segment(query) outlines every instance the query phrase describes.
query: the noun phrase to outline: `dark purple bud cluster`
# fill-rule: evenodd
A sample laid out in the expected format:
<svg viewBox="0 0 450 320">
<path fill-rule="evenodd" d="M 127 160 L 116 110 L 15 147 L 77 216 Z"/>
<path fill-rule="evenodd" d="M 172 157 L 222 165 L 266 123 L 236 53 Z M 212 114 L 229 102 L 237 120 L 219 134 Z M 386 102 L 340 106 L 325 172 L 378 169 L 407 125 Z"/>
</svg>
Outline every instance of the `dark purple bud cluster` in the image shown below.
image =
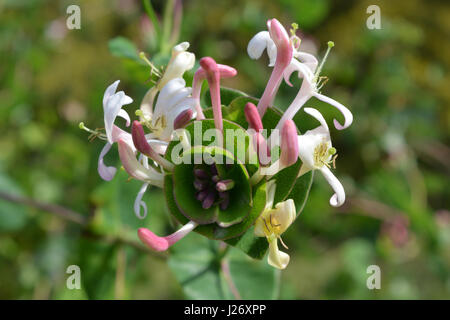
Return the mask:
<svg viewBox="0 0 450 320">
<path fill-rule="evenodd" d="M 213 165 L 198 167 L 194 168 L 194 175 L 195 179 L 193 184 L 195 189 L 197 190 L 196 197 L 197 200 L 202 202 L 202 206 L 204 209 L 208 209 L 212 206 L 218 204 L 221 210 L 226 210 L 229 204 L 230 199 L 229 192 L 234 186 L 234 181 L 230 179 L 226 179 L 222 180 L 219 175 L 216 165 L 212 164 Z"/>
</svg>

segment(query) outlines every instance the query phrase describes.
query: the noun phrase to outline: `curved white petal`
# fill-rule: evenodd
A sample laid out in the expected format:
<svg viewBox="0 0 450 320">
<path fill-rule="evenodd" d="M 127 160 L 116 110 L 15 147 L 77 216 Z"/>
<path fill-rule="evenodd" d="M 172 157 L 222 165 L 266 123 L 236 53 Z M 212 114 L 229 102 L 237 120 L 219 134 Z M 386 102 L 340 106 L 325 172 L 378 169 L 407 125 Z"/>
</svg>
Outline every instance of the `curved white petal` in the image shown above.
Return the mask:
<svg viewBox="0 0 450 320">
<path fill-rule="evenodd" d="M 152 116 L 153 112 L 153 108 L 154 100 L 158 91 L 158 90 L 156 86 L 154 86 L 147 91 L 141 103 L 140 108 L 144 116 L 148 118 Z M 144 120 L 146 119 L 142 119 L 140 120 Z"/>
<path fill-rule="evenodd" d="M 349 109 L 340 103 L 333 99 L 318 93 L 314 93 L 313 95 L 320 100 L 334 106 L 335 107 L 341 112 L 344 117 L 344 125 L 341 125 L 335 118 L 334 121 L 335 129 L 342 130 L 348 127 L 352 124 L 353 120 L 353 116 Z"/>
<path fill-rule="evenodd" d="M 124 168 L 130 176 L 138 180 L 144 181 L 152 184 L 158 186 L 162 187 L 163 175 L 157 172 L 151 167 L 145 168 L 137 159 L 135 154 L 128 144 L 123 140 L 119 140 L 119 153 L 120 159 Z"/>
<path fill-rule="evenodd" d="M 273 40 L 271 39 L 270 38 L 267 42 L 267 52 L 269 59 L 269 67 L 273 67 L 275 65 L 277 54 L 277 49 L 275 44 Z"/>
<path fill-rule="evenodd" d="M 304 108 L 304 111 L 315 118 L 315 119 L 319 121 L 322 127 L 329 133 L 329 128 L 327 124 L 327 123 L 322 115 L 317 109 L 311 108 Z"/>
<path fill-rule="evenodd" d="M 255 60 L 260 58 L 263 52 L 267 47 L 267 44 L 270 39 L 271 41 L 270 35 L 268 31 L 262 31 L 258 33 L 249 41 L 247 48 L 247 52 L 250 58 Z"/>
<path fill-rule="evenodd" d="M 117 142 L 120 140 L 124 140 L 133 151 L 134 153 L 136 150 L 136 149 L 133 142 L 131 134 L 119 128 L 118 126 L 114 125 L 113 124 L 112 131 L 112 140 L 113 142 Z"/>
<path fill-rule="evenodd" d="M 287 200 L 282 202 L 278 202 L 273 210 L 270 211 L 276 221 L 280 226 L 279 234 L 282 234 L 292 223 L 296 219 L 296 214 L 295 203 L 291 198 Z"/>
<path fill-rule="evenodd" d="M 299 51 L 294 51 L 294 57 L 298 59 L 311 70 L 312 73 L 314 73 L 318 65 L 318 61 L 316 57 L 313 55 L 305 52 Z"/>
<path fill-rule="evenodd" d="M 164 86 L 160 92 L 153 111 L 154 111 L 153 121 L 155 121 L 164 113 L 169 109 L 176 103 L 185 98 L 191 93 L 191 88 L 186 88 L 184 79 L 180 78 L 175 78 L 170 81 Z"/>
<path fill-rule="evenodd" d="M 310 90 L 313 88 L 312 79 L 313 81 L 314 75 L 310 68 L 305 64 L 295 59 L 292 59 L 291 63 L 289 65 L 285 70 L 283 73 L 283 76 L 286 83 L 290 86 L 292 86 L 292 82 L 291 84 L 290 79 L 292 73 L 297 72 L 298 74 L 298 78 L 302 78 L 306 80 L 308 82 L 306 83 L 302 83 L 302 86 L 307 85 L 309 86 Z"/>
<path fill-rule="evenodd" d="M 115 167 L 110 166 L 106 166 L 104 163 L 104 158 L 111 148 L 112 145 L 110 143 L 106 143 L 101 152 L 99 156 L 98 163 L 98 172 L 100 176 L 103 180 L 109 181 L 113 179 L 117 170 Z"/>
<path fill-rule="evenodd" d="M 108 140 L 111 143 L 113 143 L 112 136 L 112 128 L 116 118 L 119 114 L 127 120 L 127 125 L 129 125 L 129 116 L 124 114 L 124 112 L 121 112 L 121 109 L 124 104 L 128 104 L 133 101 L 130 97 L 126 96 L 124 92 L 120 91 L 108 97 L 104 103 L 103 107 L 104 109 L 104 117 L 105 129 Z M 111 87 L 108 87 L 107 91 L 110 90 Z"/>
<path fill-rule="evenodd" d="M 285 269 L 289 263 L 290 259 L 289 255 L 279 250 L 278 247 L 277 239 L 276 238 L 270 241 L 269 242 L 269 247 L 268 264 L 276 268 L 281 269 Z"/>
<path fill-rule="evenodd" d="M 125 110 L 121 109 L 120 109 L 118 113 L 118 117 L 119 116 L 126 120 L 126 125 L 127 127 L 130 126 L 131 122 L 130 118 L 128 114 Z"/>
<path fill-rule="evenodd" d="M 105 91 L 103 98 L 103 105 L 105 105 L 108 99 L 113 95 L 114 95 L 120 82 L 120 80 L 118 80 L 114 82 L 114 83 L 107 87 L 107 88 Z"/>
<path fill-rule="evenodd" d="M 259 218 L 255 221 L 254 230 L 254 235 L 258 237 L 265 237 L 264 228 L 264 221 L 260 218 Z"/>
<path fill-rule="evenodd" d="M 177 78 L 181 78 L 185 72 L 193 68 L 195 63 L 195 55 L 191 52 L 172 50 L 172 57 L 168 64 L 163 76 L 160 80 L 157 85 L 159 89 L 163 88 L 167 83 L 173 79 Z M 177 47 L 181 45 L 175 46 Z"/>
<path fill-rule="evenodd" d="M 174 46 L 172 50 L 172 54 L 174 54 L 174 52 L 181 52 L 185 51 L 189 48 L 190 44 L 190 43 L 186 41 L 181 43 L 180 43 Z"/>
<path fill-rule="evenodd" d="M 320 169 L 325 178 L 328 182 L 334 191 L 335 193 L 330 199 L 330 205 L 337 207 L 341 206 L 345 201 L 345 192 L 343 187 L 339 180 L 337 179 L 328 167 L 324 166 Z"/>
<path fill-rule="evenodd" d="M 144 219 L 147 215 L 147 207 L 145 202 L 141 200 L 146 191 L 148 187 L 149 183 L 144 183 L 140 189 L 135 200 L 134 205 L 134 211 L 138 219 Z M 143 208 L 144 212 L 141 216 L 141 207 Z"/>
</svg>

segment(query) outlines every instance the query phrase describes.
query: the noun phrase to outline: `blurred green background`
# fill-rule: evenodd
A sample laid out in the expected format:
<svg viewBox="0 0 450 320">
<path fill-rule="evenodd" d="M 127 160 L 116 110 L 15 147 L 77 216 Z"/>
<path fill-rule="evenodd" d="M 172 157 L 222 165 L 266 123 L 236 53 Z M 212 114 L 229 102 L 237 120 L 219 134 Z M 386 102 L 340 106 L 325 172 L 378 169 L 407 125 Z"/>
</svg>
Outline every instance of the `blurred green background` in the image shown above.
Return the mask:
<svg viewBox="0 0 450 320">
<path fill-rule="evenodd" d="M 339 132 L 332 129 L 334 144 L 339 153 L 336 174 L 345 186 L 348 199 L 343 207 L 336 209 L 327 204 L 332 191 L 321 175 L 316 175 L 310 197 L 299 219 L 284 235 L 291 257 L 290 266 L 281 273 L 266 273 L 266 262 L 243 261 L 231 265 L 232 273 L 237 274 L 241 291 L 253 288 L 245 297 L 299 299 L 450 299 L 450 193 L 449 189 L 450 153 L 449 142 L 450 106 L 450 6 L 440 1 L 338 1 L 326 0 L 202 1 L 183 1 L 181 28 L 174 27 L 173 40 L 188 41 L 197 58 L 208 55 L 237 69 L 240 74 L 224 83 L 259 98 L 270 75 L 267 57 L 257 61 L 250 60 L 246 52 L 247 43 L 255 33 L 264 29 L 267 18 L 275 17 L 287 27 L 293 22 L 299 23 L 303 49 L 322 56 L 329 39 L 336 43 L 323 71 L 330 79 L 322 92 L 348 106 L 354 114 L 354 123 L 349 129 Z M 127 176 L 122 170 L 111 183 L 102 181 L 96 171 L 98 154 L 103 146 L 101 141 L 88 142 L 86 133 L 77 128 L 80 121 L 93 128 L 103 126 L 102 96 L 106 87 L 119 78 L 121 88 L 136 101 L 126 108 L 132 116 L 150 83 L 148 68 L 131 54 L 123 58 L 122 48 L 143 50 L 158 64 L 167 61 L 167 48 L 161 48 L 155 38 L 155 29 L 146 15 L 141 0 L 90 1 L 0 0 L 0 192 L 29 202 L 20 205 L 0 198 L 0 299 L 142 299 L 201 298 L 199 288 L 209 286 L 208 277 L 193 286 L 185 277 L 196 268 L 195 261 L 188 265 L 177 253 L 209 259 L 202 239 L 193 236 L 175 247 L 167 269 L 167 255 L 150 254 L 138 243 L 136 228 L 145 225 L 161 235 L 173 230 L 160 190 L 152 189 L 144 196 L 150 211 L 145 221 L 134 217 L 132 205 L 140 184 L 136 181 L 127 182 Z M 67 30 L 65 9 L 73 3 L 81 7 L 81 30 Z M 82 290 L 66 289 L 66 267 L 74 264 L 81 267 Z M 368 290 L 366 267 L 379 264 L 382 273 L 381 290 Z M 368 30 L 366 8 L 372 4 L 380 5 L 382 30 Z M 278 107 L 285 109 L 298 91 L 283 84 L 275 102 Z M 311 100 L 307 105 L 319 108 L 328 120 L 339 116 L 332 107 Z M 281 291 L 263 295 L 265 282 L 281 281 Z M 75 211 L 53 215 L 54 208 L 44 204 L 56 204 Z M 161 18 L 164 2 L 154 0 L 152 5 Z M 105 161 L 119 165 L 117 152 L 113 150 Z M 238 269 L 248 262 L 257 270 L 248 274 Z M 219 297 L 206 290 L 211 298 Z"/>
</svg>

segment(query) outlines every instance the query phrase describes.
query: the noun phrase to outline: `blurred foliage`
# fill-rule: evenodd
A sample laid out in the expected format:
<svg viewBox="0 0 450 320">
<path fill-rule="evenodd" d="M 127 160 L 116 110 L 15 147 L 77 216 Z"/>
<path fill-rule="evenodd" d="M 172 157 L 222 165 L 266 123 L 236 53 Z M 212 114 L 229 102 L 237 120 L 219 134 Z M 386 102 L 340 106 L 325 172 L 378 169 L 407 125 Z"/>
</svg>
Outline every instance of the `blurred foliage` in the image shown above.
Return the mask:
<svg viewBox="0 0 450 320">
<path fill-rule="evenodd" d="M 272 1 L 184 1 L 179 40 L 191 42 L 191 50 L 199 57 L 208 55 L 239 70 L 237 78 L 225 80 L 223 84 L 259 97 L 270 74 L 266 58 L 254 62 L 246 55 L 246 45 L 254 34 L 264 28 L 267 18 L 276 17 L 286 26 L 295 21 L 299 23 L 303 49 L 322 56 L 327 40 L 333 40 L 336 45 L 322 73 L 331 78 L 322 91 L 351 108 L 356 120 L 350 128 L 341 132 L 331 131 L 338 152 L 337 175 L 342 178 L 348 197 L 347 205 L 337 210 L 328 205 L 331 189 L 320 175 L 316 175 L 310 197 L 301 216 L 285 234 L 284 241 L 288 244 L 291 263 L 281 276 L 267 269 L 266 262 L 253 262 L 231 250 L 229 258 L 230 271 L 243 298 L 276 298 L 275 281 L 282 281 L 280 297 L 288 299 L 323 298 L 401 299 L 406 298 L 450 298 L 450 200 L 449 181 L 450 67 L 450 5 L 439 1 L 376 1 L 381 8 L 382 30 L 366 29 L 367 8 L 373 1 L 292 0 Z M 167 47 L 162 49 L 140 0 L 97 1 L 3 0 L 0 4 L 0 128 L 0 191 L 61 205 L 90 217 L 93 223 L 87 228 L 41 210 L 0 200 L 0 298 L 12 299 L 161 298 L 230 298 L 211 250 L 219 250 L 208 241 L 193 234 L 175 246 L 167 264 L 165 255 L 151 255 L 137 242 L 136 227 L 148 226 L 157 233 L 170 232 L 174 227 L 167 213 L 161 191 L 151 188 L 144 197 L 149 207 L 149 217 L 138 221 L 131 208 L 140 183 L 128 180 L 122 171 L 109 183 L 102 182 L 96 171 L 97 157 L 104 144 L 98 141 L 88 143 L 86 134 L 78 129 L 78 122 L 83 121 L 93 127 L 101 127 L 103 122 L 102 98 L 105 87 L 117 79 L 121 79 L 120 87 L 136 100 L 127 110 L 137 107 L 150 83 L 148 69 L 137 58 L 137 49 L 145 51 L 155 64 L 160 65 L 167 61 Z M 81 30 L 66 30 L 66 7 L 71 4 L 80 4 L 82 17 Z M 81 266 L 82 290 L 66 290 L 66 267 L 73 264 Z M 382 272 L 381 290 L 368 290 L 366 268 L 372 264 L 380 265 Z M 275 104 L 284 109 L 296 94 L 296 90 L 283 84 Z M 327 119 L 340 116 L 335 110 L 318 101 L 309 101 L 308 106 L 319 107 Z M 195 276 L 206 271 L 211 282 L 196 283 Z M 161 18 L 164 0 L 154 1 L 153 6 Z M 118 164 L 118 153 L 111 152 L 106 161 Z M 304 130 L 314 124 L 302 114 L 305 125 Z"/>
</svg>

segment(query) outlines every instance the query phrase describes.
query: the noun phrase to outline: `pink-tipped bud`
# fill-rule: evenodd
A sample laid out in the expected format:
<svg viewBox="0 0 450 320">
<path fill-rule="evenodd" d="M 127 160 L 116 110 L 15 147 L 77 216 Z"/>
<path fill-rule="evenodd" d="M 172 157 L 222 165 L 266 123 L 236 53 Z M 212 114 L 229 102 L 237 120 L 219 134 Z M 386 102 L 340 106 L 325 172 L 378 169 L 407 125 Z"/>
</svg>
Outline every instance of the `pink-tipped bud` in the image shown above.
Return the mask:
<svg viewBox="0 0 450 320">
<path fill-rule="evenodd" d="M 169 243 L 166 238 L 157 236 L 151 231 L 145 228 L 139 228 L 138 231 L 138 236 L 143 243 L 153 250 L 158 252 L 162 251 L 166 251 L 169 247 Z"/>
<path fill-rule="evenodd" d="M 217 64 L 213 58 L 209 57 L 205 57 L 199 60 L 200 65 L 205 71 L 210 90 L 211 100 L 214 117 L 215 126 L 221 133 L 223 128 L 222 117 L 221 103 L 220 90 L 220 73 Z"/>
<path fill-rule="evenodd" d="M 257 151 L 259 162 L 261 165 L 265 166 L 269 164 L 271 160 L 271 156 L 270 149 L 265 138 L 264 137 L 261 133 L 255 133 L 253 137 L 254 144 Z"/>
<path fill-rule="evenodd" d="M 191 109 L 187 109 L 183 111 L 175 118 L 174 123 L 174 130 L 176 130 L 184 127 L 189 123 L 192 118 L 193 114 L 193 110 Z"/>
<path fill-rule="evenodd" d="M 289 64 L 292 58 L 293 54 L 293 49 L 291 45 L 288 33 L 285 29 L 277 19 L 270 19 L 267 23 L 270 35 L 275 44 L 277 48 L 277 61 L 281 64 Z"/>
<path fill-rule="evenodd" d="M 156 235 L 151 231 L 145 228 L 138 228 L 138 236 L 142 242 L 146 245 L 151 249 L 157 251 L 164 251 L 168 249 L 172 245 L 181 239 L 193 230 L 197 225 L 197 223 L 190 221 L 185 225 L 177 231 L 170 235 L 165 237 L 161 237 Z"/>
<path fill-rule="evenodd" d="M 286 120 L 284 124 L 282 129 L 281 144 L 281 152 L 280 159 L 281 163 L 285 166 L 290 166 L 296 162 L 299 155 L 298 138 L 297 134 L 297 130 L 295 124 L 292 120 Z"/>
<path fill-rule="evenodd" d="M 153 149 L 147 141 L 144 130 L 140 122 L 135 120 L 132 125 L 132 139 L 135 146 L 138 151 L 157 162 L 167 170 L 172 171 L 174 166 L 172 163 L 161 156 Z"/>
<path fill-rule="evenodd" d="M 248 103 L 247 103 L 244 110 L 246 119 L 249 124 L 249 127 L 253 129 L 258 132 L 263 129 L 263 125 L 258 111 L 256 106 L 252 103 L 250 102 Z"/>
<path fill-rule="evenodd" d="M 134 120 L 132 126 L 132 139 L 135 146 L 138 151 L 150 157 L 152 157 L 152 153 L 154 153 L 154 152 L 149 144 L 146 139 L 144 130 L 140 122 L 136 120 Z"/>
<path fill-rule="evenodd" d="M 232 67 L 225 65 L 221 64 L 217 64 L 220 75 L 220 78 L 229 78 L 233 77 L 237 75 L 237 70 Z"/>
<path fill-rule="evenodd" d="M 208 77 L 208 75 L 212 75 L 212 74 L 216 73 L 219 75 L 220 75 L 217 63 L 216 62 L 213 58 L 209 57 L 204 57 L 200 59 L 199 63 L 203 70 L 205 70 L 207 79 Z"/>
</svg>

